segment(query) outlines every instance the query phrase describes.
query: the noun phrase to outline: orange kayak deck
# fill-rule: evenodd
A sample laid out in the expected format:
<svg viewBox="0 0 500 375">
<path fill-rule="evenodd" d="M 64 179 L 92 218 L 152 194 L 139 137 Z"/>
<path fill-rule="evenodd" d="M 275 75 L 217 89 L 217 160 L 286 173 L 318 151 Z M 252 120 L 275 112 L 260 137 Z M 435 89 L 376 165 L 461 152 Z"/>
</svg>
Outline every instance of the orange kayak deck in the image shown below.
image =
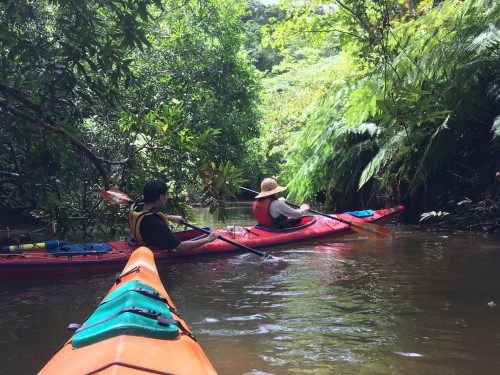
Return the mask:
<svg viewBox="0 0 500 375">
<path fill-rule="evenodd" d="M 183 329 L 179 329 L 177 337 L 173 339 L 165 339 L 131 335 L 122 333 L 127 331 L 127 327 L 121 327 L 114 336 L 76 348 L 72 343 L 74 337 L 83 329 L 90 327 L 95 330 L 100 325 L 104 326 L 116 317 L 111 315 L 109 321 L 103 319 L 91 324 L 92 315 L 52 358 L 39 373 L 41 375 L 82 374 L 111 374 L 115 375 L 162 374 L 201 374 L 217 374 L 197 341 L 193 338 L 184 320 L 175 313 L 175 307 L 167 293 L 159 277 L 152 252 L 147 247 L 141 247 L 133 252 L 119 279 L 112 288 L 96 311 L 106 302 L 113 302 L 106 299 L 117 289 L 127 289 L 127 285 L 138 285 L 132 281 L 139 281 L 156 291 L 159 297 L 170 311 L 174 311 L 172 316 Z M 120 315 L 131 314 L 126 312 Z"/>
</svg>

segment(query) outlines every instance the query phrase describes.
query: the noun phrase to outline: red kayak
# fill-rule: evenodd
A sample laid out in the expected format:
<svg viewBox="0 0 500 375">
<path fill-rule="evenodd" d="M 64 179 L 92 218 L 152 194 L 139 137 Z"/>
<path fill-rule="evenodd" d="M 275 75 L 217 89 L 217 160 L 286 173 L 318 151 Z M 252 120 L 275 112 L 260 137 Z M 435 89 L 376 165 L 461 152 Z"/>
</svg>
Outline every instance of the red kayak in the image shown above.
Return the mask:
<svg viewBox="0 0 500 375">
<path fill-rule="evenodd" d="M 313 242 L 354 234 L 355 232 L 349 224 L 375 223 L 379 225 L 383 225 L 391 221 L 397 215 L 403 211 L 403 205 L 392 208 L 374 210 L 358 211 L 341 214 L 334 216 L 342 221 L 335 220 L 332 216 L 315 215 L 303 216 L 298 224 L 291 228 L 277 230 L 273 230 L 256 226 L 243 227 L 205 228 L 201 230 L 190 230 L 175 232 L 180 240 L 198 239 L 213 231 L 224 237 L 187 252 L 170 252 L 160 249 L 152 249 L 156 263 L 169 262 L 177 262 L 195 257 L 226 254 L 238 254 L 245 251 L 244 247 L 252 249 L 268 249 L 280 246 L 289 246 L 293 244 Z M 131 254 L 138 246 L 127 241 L 112 241 L 114 242 L 65 245 L 54 248 L 42 249 L 38 248 L 3 251 L 0 255 L 0 276 L 48 275 L 114 269 L 120 269 L 125 265 Z M 241 245 L 236 247 L 232 242 Z"/>
</svg>

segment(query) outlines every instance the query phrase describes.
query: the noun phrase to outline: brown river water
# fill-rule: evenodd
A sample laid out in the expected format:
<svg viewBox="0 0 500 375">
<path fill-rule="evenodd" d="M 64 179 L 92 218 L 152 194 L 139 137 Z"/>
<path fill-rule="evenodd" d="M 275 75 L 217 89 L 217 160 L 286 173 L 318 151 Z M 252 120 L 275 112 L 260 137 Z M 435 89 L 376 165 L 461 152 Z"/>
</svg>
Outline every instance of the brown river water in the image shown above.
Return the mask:
<svg viewBox="0 0 500 375">
<path fill-rule="evenodd" d="M 458 233 L 428 233 L 409 226 L 391 225 L 391 238 L 378 240 L 356 235 L 321 243 L 272 249 L 270 254 L 284 258 L 287 262 L 268 262 L 249 252 L 237 256 L 201 258 L 190 262 L 159 266 L 160 275 L 171 297 L 220 375 L 316 374 L 500 374 L 500 243 L 498 238 Z M 0 374 L 36 374 L 50 358 L 53 353 L 72 333 L 65 328 L 71 323 L 82 323 L 113 285 L 115 272 L 48 278 L 0 279 Z M 235 213 L 229 224 L 240 225 L 252 223 L 247 210 Z"/>
</svg>

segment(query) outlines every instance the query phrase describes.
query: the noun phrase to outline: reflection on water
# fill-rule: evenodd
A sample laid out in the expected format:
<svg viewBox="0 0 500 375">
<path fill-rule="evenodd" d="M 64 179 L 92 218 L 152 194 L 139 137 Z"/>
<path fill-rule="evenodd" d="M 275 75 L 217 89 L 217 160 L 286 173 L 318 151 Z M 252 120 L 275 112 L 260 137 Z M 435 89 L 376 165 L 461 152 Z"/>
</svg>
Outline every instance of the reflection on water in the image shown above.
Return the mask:
<svg viewBox="0 0 500 375">
<path fill-rule="evenodd" d="M 393 238 L 377 240 L 352 236 L 332 242 L 277 249 L 271 254 L 284 258 L 287 262 L 264 262 L 252 253 L 229 257 L 210 258 L 179 264 L 161 266 L 160 271 L 167 290 L 217 370 L 222 374 L 495 374 L 500 366 L 500 249 L 496 239 L 474 238 L 474 246 L 470 247 L 471 239 L 462 235 L 437 236 L 425 233 L 412 233 L 410 229 L 393 227 Z M 70 336 L 65 326 L 73 322 L 82 322 L 113 284 L 114 275 L 99 274 L 52 280 L 6 280 L 0 288 L 0 350 L 5 373 L 34 374 L 49 359 L 54 349 Z"/>
</svg>

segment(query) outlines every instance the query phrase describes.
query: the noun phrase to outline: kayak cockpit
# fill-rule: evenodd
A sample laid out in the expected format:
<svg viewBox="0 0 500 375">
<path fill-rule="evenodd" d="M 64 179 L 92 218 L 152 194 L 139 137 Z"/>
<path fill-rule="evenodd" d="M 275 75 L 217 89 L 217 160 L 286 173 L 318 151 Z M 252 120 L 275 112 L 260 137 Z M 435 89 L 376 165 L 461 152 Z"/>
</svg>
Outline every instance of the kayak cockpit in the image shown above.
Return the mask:
<svg viewBox="0 0 500 375">
<path fill-rule="evenodd" d="M 317 221 L 316 216 L 312 215 L 307 215 L 301 216 L 299 218 L 291 220 L 290 223 L 292 226 L 288 228 L 283 228 L 277 229 L 264 227 L 257 224 L 254 227 L 261 230 L 272 232 L 280 233 L 300 230 L 312 225 Z"/>
</svg>

